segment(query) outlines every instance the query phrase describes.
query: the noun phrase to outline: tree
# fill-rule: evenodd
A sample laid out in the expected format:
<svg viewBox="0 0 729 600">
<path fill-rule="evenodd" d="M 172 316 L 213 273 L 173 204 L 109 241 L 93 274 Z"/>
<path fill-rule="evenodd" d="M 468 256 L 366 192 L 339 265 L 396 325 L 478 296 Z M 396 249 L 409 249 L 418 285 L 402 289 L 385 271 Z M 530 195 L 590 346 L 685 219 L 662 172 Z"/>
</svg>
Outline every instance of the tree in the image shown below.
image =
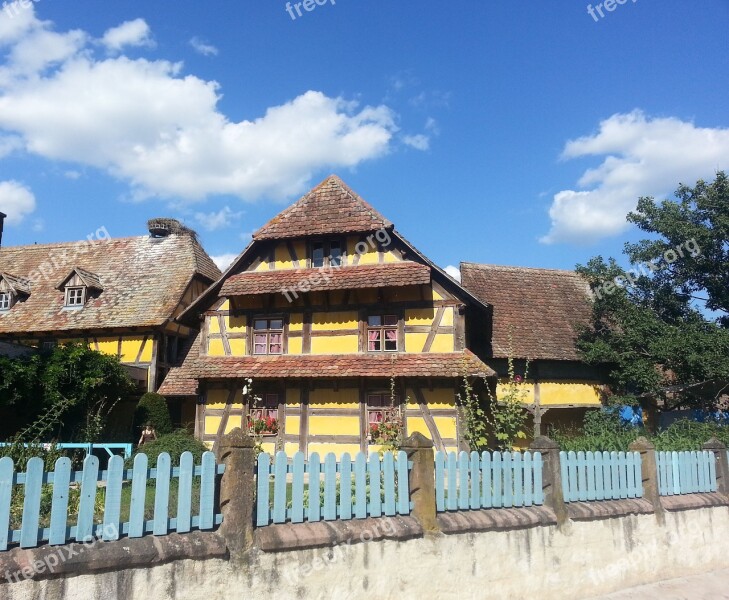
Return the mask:
<svg viewBox="0 0 729 600">
<path fill-rule="evenodd" d="M 117 401 L 134 393 L 134 385 L 118 358 L 102 354 L 80 344 L 68 344 L 54 348 L 53 352 L 36 354 L 30 357 L 13 359 L 0 358 L 0 408 L 11 408 L 10 413 L 22 415 L 22 419 L 0 423 L 0 434 L 4 437 L 14 434 L 25 425 L 43 414 L 57 415 L 50 434 L 59 439 L 93 442 L 102 434 L 105 419 L 112 407 Z"/>
<path fill-rule="evenodd" d="M 148 422 L 152 424 L 159 436 L 172 433 L 173 429 L 170 415 L 166 399 L 162 396 L 158 394 L 150 392 L 143 395 L 140 400 L 135 411 L 134 419 L 135 433 L 138 434 L 142 427 Z"/>
<path fill-rule="evenodd" d="M 578 345 L 588 363 L 608 365 L 610 381 L 617 395 L 662 401 L 667 408 L 714 404 L 729 384 L 729 182 L 725 173 L 718 173 L 714 183 L 699 181 L 693 189 L 682 184 L 676 192 L 676 199 L 657 203 L 651 198 L 640 198 L 636 209 L 627 219 L 654 237 L 624 247 L 632 268 L 625 271 L 613 258 L 606 261 L 599 256 L 576 268 L 590 283 L 595 299 L 590 325 L 581 332 Z"/>
</svg>

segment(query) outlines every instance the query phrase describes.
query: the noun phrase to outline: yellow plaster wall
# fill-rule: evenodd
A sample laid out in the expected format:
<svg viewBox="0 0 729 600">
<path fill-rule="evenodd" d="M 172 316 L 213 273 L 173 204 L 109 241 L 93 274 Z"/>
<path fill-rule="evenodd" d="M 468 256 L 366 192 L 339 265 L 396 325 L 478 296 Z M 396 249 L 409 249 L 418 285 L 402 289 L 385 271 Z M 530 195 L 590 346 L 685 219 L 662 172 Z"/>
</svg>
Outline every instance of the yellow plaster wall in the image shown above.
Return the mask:
<svg viewBox="0 0 729 600">
<path fill-rule="evenodd" d="M 359 417 L 355 416 L 313 416 L 309 415 L 309 435 L 349 435 L 360 436 L 360 424 Z"/>
<path fill-rule="evenodd" d="M 358 329 L 358 314 L 354 311 L 346 311 L 344 312 L 329 312 L 327 313 L 319 312 L 312 314 L 312 331 L 331 330 L 354 329 Z"/>
<path fill-rule="evenodd" d="M 359 335 L 347 335 L 341 336 L 312 337 L 311 342 L 311 354 L 346 354 L 357 353 L 359 348 Z"/>
<path fill-rule="evenodd" d="M 309 459 L 314 452 L 318 453 L 323 462 L 323 460 L 329 452 L 334 453 L 338 460 L 345 452 L 349 453 L 352 458 L 360 451 L 359 445 L 349 444 L 338 444 L 316 443 L 310 443 L 308 446 Z"/>
<path fill-rule="evenodd" d="M 330 389 L 318 389 L 310 391 L 309 400 L 309 404 L 310 408 L 346 408 L 351 409 L 359 407 L 359 390 L 356 388 L 341 388 L 337 391 Z"/>
<path fill-rule="evenodd" d="M 297 355 L 303 353 L 303 339 L 300 337 L 288 337 L 288 354 Z"/>
<path fill-rule="evenodd" d="M 436 311 L 434 308 L 428 308 L 424 309 L 405 309 L 405 325 L 422 326 L 431 326 L 435 317 Z"/>
<path fill-rule="evenodd" d="M 222 339 L 210 339 L 208 346 L 207 354 L 211 356 L 225 356 L 225 351 Z"/>
<path fill-rule="evenodd" d="M 246 317 L 240 316 L 232 317 L 234 316 L 225 316 L 225 325 L 228 333 L 245 333 L 247 329 L 247 321 Z"/>
<path fill-rule="evenodd" d="M 118 338 L 95 338 L 98 344 L 98 351 L 104 354 L 111 355 L 117 355 L 118 349 Z M 92 344 L 91 348 L 96 348 L 97 344 Z"/>
<path fill-rule="evenodd" d="M 207 316 L 206 318 L 207 328 L 209 333 L 220 333 L 219 321 L 217 316 Z"/>
<path fill-rule="evenodd" d="M 445 307 L 442 319 L 440 325 L 444 327 L 449 326 L 453 326 L 454 322 L 454 307 Z"/>
<path fill-rule="evenodd" d="M 435 353 L 443 353 L 454 352 L 454 338 L 453 334 L 436 334 L 436 335 L 431 346 L 430 352 Z"/>
<path fill-rule="evenodd" d="M 275 249 L 275 269 L 291 269 L 294 267 L 293 260 L 291 256 L 285 243 L 279 243 Z"/>
<path fill-rule="evenodd" d="M 287 388 L 286 391 L 285 401 L 287 406 L 296 407 L 300 407 L 300 390 L 297 388 Z"/>
<path fill-rule="evenodd" d="M 405 351 L 408 353 L 422 353 L 425 343 L 428 337 L 428 333 L 405 333 Z"/>
<path fill-rule="evenodd" d="M 289 317 L 289 331 L 303 331 L 303 313 L 291 313 Z"/>
<path fill-rule="evenodd" d="M 540 401 L 542 405 L 557 404 L 575 404 L 597 406 L 601 405 L 600 398 L 600 389 L 596 383 L 590 382 L 540 382 Z"/>
<path fill-rule="evenodd" d="M 247 352 L 246 343 L 246 339 L 236 338 L 230 338 L 229 341 L 232 356 L 246 356 Z"/>
<path fill-rule="evenodd" d="M 285 423 L 285 434 L 298 435 L 300 430 L 300 416 L 286 416 Z"/>
</svg>

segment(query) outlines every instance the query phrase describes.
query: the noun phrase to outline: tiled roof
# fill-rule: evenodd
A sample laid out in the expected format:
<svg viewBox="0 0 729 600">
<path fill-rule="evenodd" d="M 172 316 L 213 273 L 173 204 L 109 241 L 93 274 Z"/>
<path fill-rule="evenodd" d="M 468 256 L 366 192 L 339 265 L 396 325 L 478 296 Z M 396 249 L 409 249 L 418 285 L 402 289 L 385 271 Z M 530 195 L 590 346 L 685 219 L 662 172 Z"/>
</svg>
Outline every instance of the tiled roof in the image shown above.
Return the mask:
<svg viewBox="0 0 729 600">
<path fill-rule="evenodd" d="M 467 290 L 493 306 L 493 331 L 492 344 L 494 357 L 501 358 L 511 357 L 551 360 L 581 360 L 575 345 L 577 327 L 588 322 L 591 314 L 591 305 L 588 283 L 573 271 L 496 266 L 461 262 L 462 283 Z"/>
<path fill-rule="evenodd" d="M 195 341 L 180 367 L 171 368 L 158 392 L 164 395 L 197 395 L 197 379 L 240 379 L 245 377 L 270 379 L 287 378 L 321 378 L 388 377 L 392 375 L 399 377 L 461 377 L 465 366 L 468 376 L 491 377 L 495 372 L 468 350 L 456 353 L 409 354 L 403 353 L 391 354 L 307 355 L 258 356 L 236 357 L 215 357 L 199 356 L 199 343 Z"/>
<path fill-rule="evenodd" d="M 137 237 L 30 246 L 0 247 L 0 271 L 30 279 L 30 296 L 0 316 L 0 335 L 7 335 L 157 326 L 171 317 L 192 277 L 197 274 L 212 282 L 220 276 L 220 271 L 192 235 L 172 235 L 166 238 Z M 103 292 L 88 301 L 82 310 L 63 310 L 64 296 L 55 286 L 75 268 L 94 285 L 103 285 Z"/>
<path fill-rule="evenodd" d="M 99 276 L 79 267 L 74 267 L 58 285 L 56 289 L 61 289 L 65 284 L 74 274 L 78 275 L 81 280 L 86 287 L 96 290 L 101 291 L 104 289 Z"/>
<path fill-rule="evenodd" d="M 331 175 L 291 206 L 278 214 L 253 235 L 253 240 L 279 239 L 318 235 L 338 234 L 375 231 L 384 228 L 393 227 L 390 222 L 353 191 L 337 175 Z"/>
<path fill-rule="evenodd" d="M 30 282 L 28 279 L 20 277 L 7 273 L 0 273 L 0 278 L 5 280 L 15 294 L 21 294 L 30 295 Z"/>
<path fill-rule="evenodd" d="M 302 290 L 300 286 L 308 284 L 312 290 L 323 290 L 369 288 L 426 284 L 431 280 L 431 267 L 410 261 L 405 262 L 318 269 L 320 268 L 253 272 L 247 272 L 229 277 L 222 286 L 221 295 L 226 296 L 278 293 L 293 289 L 300 293 Z"/>
</svg>

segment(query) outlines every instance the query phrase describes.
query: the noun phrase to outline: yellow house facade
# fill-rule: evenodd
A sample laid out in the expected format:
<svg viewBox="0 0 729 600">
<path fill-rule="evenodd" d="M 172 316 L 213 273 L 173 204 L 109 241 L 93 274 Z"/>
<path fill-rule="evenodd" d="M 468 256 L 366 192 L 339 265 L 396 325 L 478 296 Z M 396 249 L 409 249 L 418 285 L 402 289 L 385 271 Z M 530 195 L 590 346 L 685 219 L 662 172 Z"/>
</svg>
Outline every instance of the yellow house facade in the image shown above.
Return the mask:
<svg viewBox="0 0 729 600">
<path fill-rule="evenodd" d="M 195 331 L 174 319 L 220 277 L 220 271 L 199 244 L 193 232 L 172 219 L 155 219 L 148 223 L 149 235 L 114 239 L 103 226 L 83 241 L 67 243 L 0 247 L 0 341 L 5 355 L 17 354 L 14 349 L 47 349 L 59 344 L 78 342 L 103 353 L 117 356 L 137 383 L 140 391 L 156 391 L 171 365 L 176 363 L 178 351 Z M 185 415 L 177 414 L 177 421 L 185 423 Z M 187 416 L 192 423 L 195 409 Z"/>
<path fill-rule="evenodd" d="M 182 314 L 178 321 L 200 332 L 186 348 L 179 366 L 171 369 L 160 391 L 168 397 L 184 398 L 196 404 L 195 435 L 214 447 L 234 427 L 252 428 L 262 438 L 264 451 L 356 453 L 377 450 L 394 426 L 404 437 L 419 430 L 441 450 L 465 448 L 460 411 L 456 398 L 462 377 L 490 378 L 496 374 L 468 348 L 468 321 L 476 314 L 488 314 L 489 306 L 468 292 L 407 242 L 389 221 L 333 175 L 257 231 L 253 239 L 224 275 Z"/>
</svg>

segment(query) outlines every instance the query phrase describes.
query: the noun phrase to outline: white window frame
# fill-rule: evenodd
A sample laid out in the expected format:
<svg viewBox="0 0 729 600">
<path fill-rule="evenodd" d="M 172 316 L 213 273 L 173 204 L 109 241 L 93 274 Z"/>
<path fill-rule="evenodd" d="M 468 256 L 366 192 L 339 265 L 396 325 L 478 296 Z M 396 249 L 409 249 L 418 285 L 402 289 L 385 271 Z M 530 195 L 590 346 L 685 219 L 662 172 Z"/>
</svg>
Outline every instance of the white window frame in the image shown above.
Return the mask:
<svg viewBox="0 0 729 600">
<path fill-rule="evenodd" d="M 65 288 L 65 306 L 68 307 L 76 308 L 84 306 L 86 299 L 86 288 L 82 286 L 76 286 L 70 287 L 70 286 Z M 75 293 L 81 291 L 80 297 Z"/>
<path fill-rule="evenodd" d="M 0 312 L 7 311 L 13 306 L 13 296 L 12 292 L 7 291 L 5 292 L 0 292 Z"/>
</svg>

